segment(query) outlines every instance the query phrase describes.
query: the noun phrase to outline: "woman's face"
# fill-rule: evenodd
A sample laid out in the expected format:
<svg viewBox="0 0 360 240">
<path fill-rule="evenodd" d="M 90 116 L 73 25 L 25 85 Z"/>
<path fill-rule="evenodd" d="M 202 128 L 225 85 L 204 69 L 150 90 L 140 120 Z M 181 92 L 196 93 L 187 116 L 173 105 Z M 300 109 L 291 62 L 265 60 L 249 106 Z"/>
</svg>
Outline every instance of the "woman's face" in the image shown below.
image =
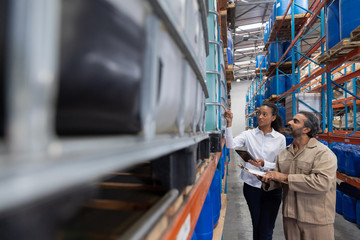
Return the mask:
<svg viewBox="0 0 360 240">
<path fill-rule="evenodd" d="M 266 127 L 271 126 L 271 124 L 276 118 L 276 116 L 273 116 L 272 112 L 272 108 L 271 108 L 267 106 L 261 106 L 258 112 L 257 111 L 258 126 L 261 127 Z"/>
</svg>

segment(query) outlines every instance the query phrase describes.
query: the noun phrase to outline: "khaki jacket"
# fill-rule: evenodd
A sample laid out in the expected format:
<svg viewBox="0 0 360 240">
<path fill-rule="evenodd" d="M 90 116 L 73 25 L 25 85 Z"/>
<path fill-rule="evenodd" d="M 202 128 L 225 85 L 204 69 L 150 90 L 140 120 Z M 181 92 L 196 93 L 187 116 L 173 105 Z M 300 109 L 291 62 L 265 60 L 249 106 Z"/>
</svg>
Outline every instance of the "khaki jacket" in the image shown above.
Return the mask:
<svg viewBox="0 0 360 240">
<path fill-rule="evenodd" d="M 312 137 L 306 146 L 295 154 L 294 153 L 292 144 L 280 152 L 277 158 L 275 171 L 277 171 L 288 174 L 288 184 L 282 184 L 283 190 L 283 216 L 296 219 L 301 222 L 316 224 L 329 224 L 334 223 L 335 215 L 336 187 L 336 181 L 337 159 L 333 152 L 327 147 Z M 272 182 L 269 184 L 264 184 L 263 187 L 266 191 L 282 186 L 278 183 Z"/>
</svg>

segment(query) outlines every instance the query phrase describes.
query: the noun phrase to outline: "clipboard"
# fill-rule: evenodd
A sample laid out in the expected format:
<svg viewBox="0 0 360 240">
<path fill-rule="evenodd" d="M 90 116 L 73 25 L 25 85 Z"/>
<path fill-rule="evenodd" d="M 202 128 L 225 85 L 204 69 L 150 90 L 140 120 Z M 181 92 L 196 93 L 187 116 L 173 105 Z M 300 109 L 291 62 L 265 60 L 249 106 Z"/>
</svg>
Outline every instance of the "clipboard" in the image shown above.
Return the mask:
<svg viewBox="0 0 360 240">
<path fill-rule="evenodd" d="M 248 162 L 250 160 L 256 161 L 255 157 L 252 156 L 248 151 L 244 150 L 235 150 L 245 162 Z"/>
<path fill-rule="evenodd" d="M 258 177 L 261 177 L 267 173 L 265 172 L 264 172 L 257 170 L 253 169 L 249 169 L 243 166 L 242 164 L 238 164 L 238 166 L 246 172 L 254 175 Z M 288 181 L 282 181 L 272 180 L 278 182 L 285 184 L 288 184 Z"/>
</svg>

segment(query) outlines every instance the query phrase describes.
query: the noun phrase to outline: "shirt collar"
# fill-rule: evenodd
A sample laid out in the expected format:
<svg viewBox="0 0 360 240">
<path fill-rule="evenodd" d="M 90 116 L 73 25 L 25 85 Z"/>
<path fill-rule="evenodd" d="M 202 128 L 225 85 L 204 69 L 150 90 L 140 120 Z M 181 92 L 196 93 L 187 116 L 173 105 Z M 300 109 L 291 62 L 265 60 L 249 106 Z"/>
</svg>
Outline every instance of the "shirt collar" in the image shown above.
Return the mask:
<svg viewBox="0 0 360 240">
<path fill-rule="evenodd" d="M 272 131 L 269 133 L 268 134 L 274 138 L 276 137 L 276 132 L 272 127 Z M 258 126 L 255 130 L 257 135 L 258 134 L 260 133 L 263 134 L 263 133 L 259 128 Z"/>
</svg>

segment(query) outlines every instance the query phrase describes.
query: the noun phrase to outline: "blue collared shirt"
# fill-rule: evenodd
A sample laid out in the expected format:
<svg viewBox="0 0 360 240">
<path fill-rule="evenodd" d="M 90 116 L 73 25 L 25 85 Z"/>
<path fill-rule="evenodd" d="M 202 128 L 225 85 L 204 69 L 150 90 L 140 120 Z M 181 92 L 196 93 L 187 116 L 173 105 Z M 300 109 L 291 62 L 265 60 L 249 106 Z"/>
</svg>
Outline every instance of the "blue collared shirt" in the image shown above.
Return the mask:
<svg viewBox="0 0 360 240">
<path fill-rule="evenodd" d="M 276 157 L 280 151 L 286 147 L 286 143 L 285 136 L 274 130 L 273 128 L 271 133 L 264 135 L 263 133 L 258 127 L 254 129 L 248 130 L 241 133 L 233 139 L 232 128 L 230 127 L 225 129 L 226 147 L 232 149 L 241 147 L 245 147 L 248 152 L 257 159 L 264 159 L 264 167 L 260 167 L 261 171 L 267 172 L 268 171 L 275 168 L 275 163 Z M 261 182 L 257 178 L 257 177 L 249 173 L 242 171 L 241 175 L 241 179 L 248 184 L 254 187 L 261 188 Z M 260 170 L 258 168 L 249 163 L 245 162 L 245 167 L 249 169 L 253 169 Z"/>
</svg>

